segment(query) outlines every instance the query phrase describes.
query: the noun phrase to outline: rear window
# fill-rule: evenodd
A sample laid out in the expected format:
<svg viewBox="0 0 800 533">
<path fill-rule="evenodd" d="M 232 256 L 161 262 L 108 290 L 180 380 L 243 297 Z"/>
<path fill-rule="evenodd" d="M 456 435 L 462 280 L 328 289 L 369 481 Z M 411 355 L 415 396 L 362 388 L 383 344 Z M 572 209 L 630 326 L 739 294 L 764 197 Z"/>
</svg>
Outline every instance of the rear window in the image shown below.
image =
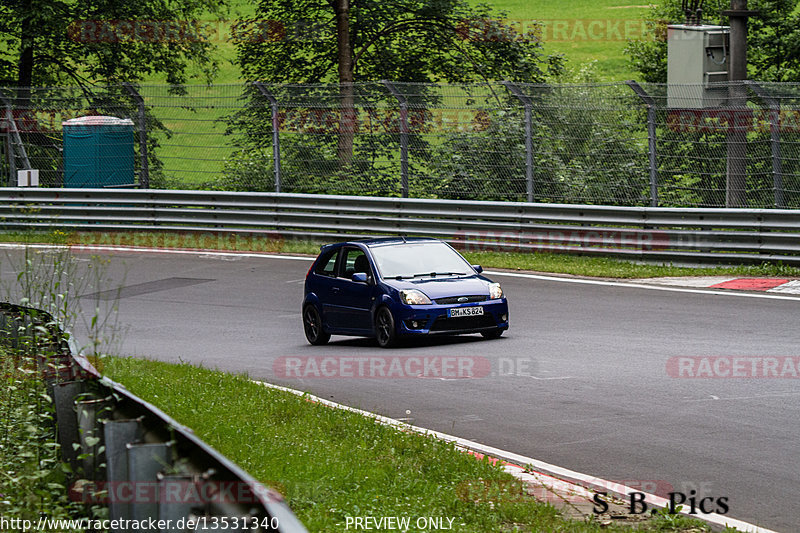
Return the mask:
<svg viewBox="0 0 800 533">
<path fill-rule="evenodd" d="M 318 260 L 314 272 L 319 275 L 335 277 L 336 253 L 339 250 L 334 250 L 322 255 Z"/>
</svg>

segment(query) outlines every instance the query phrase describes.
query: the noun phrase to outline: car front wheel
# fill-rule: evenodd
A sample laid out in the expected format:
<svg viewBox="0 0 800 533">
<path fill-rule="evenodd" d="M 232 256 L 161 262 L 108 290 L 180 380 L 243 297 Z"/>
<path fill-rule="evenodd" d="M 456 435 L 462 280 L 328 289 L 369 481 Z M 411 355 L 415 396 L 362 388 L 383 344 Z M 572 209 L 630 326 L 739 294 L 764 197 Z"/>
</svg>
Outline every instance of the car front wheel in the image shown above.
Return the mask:
<svg viewBox="0 0 800 533">
<path fill-rule="evenodd" d="M 382 307 L 376 312 L 375 323 L 375 332 L 377 341 L 380 347 L 387 348 L 395 344 L 396 340 L 396 335 L 395 322 L 391 312 L 387 307 Z"/>
<path fill-rule="evenodd" d="M 330 334 L 324 332 L 322 325 L 322 321 L 319 313 L 314 305 L 307 305 L 303 312 L 303 323 L 305 335 L 309 343 L 313 345 L 323 345 L 327 343 L 330 338 Z"/>
</svg>

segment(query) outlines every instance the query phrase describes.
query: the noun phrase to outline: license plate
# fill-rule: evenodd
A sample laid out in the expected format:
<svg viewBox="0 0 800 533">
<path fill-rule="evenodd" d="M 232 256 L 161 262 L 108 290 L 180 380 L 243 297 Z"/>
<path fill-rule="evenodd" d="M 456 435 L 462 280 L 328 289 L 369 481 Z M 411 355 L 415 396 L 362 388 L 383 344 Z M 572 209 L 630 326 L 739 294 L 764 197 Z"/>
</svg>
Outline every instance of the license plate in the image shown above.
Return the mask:
<svg viewBox="0 0 800 533">
<path fill-rule="evenodd" d="M 483 315 L 484 311 L 483 307 L 479 306 L 472 307 L 452 308 L 448 309 L 448 317 L 453 317 L 476 316 Z"/>
</svg>

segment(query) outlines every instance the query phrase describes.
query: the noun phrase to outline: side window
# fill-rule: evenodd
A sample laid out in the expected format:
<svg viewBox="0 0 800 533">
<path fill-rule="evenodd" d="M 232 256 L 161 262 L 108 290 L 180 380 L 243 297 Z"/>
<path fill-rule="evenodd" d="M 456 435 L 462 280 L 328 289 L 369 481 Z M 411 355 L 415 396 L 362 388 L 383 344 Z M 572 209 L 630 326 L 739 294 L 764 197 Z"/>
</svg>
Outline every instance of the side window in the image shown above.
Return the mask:
<svg viewBox="0 0 800 533">
<path fill-rule="evenodd" d="M 335 277 L 335 269 L 337 254 L 337 250 L 333 250 L 320 258 L 315 267 L 315 273 L 324 276 Z"/>
<path fill-rule="evenodd" d="M 358 248 L 344 248 L 342 256 L 340 270 L 340 277 L 351 279 L 353 274 L 358 272 L 370 274 L 371 273 L 368 260 L 365 252 Z"/>
</svg>

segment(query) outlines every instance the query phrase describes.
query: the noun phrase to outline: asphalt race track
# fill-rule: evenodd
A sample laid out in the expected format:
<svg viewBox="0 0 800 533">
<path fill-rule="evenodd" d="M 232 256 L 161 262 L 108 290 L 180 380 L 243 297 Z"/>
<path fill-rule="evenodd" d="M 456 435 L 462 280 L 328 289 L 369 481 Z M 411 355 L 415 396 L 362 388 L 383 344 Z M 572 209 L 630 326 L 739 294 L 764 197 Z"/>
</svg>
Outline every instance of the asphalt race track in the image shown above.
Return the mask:
<svg viewBox="0 0 800 533">
<path fill-rule="evenodd" d="M 121 322 L 128 327 L 121 350 L 122 354 L 207 365 L 302 390 L 328 399 L 476 441 L 598 477 L 666 491 L 696 492 L 696 497 L 727 498 L 728 516 L 780 531 L 800 531 L 796 492 L 800 479 L 797 461 L 800 449 L 800 391 L 797 379 L 724 377 L 696 379 L 671 377 L 667 365 L 671 357 L 712 357 L 799 356 L 800 300 L 763 299 L 584 284 L 489 275 L 502 283 L 510 302 L 511 328 L 500 340 L 484 341 L 479 335 L 440 339 L 386 351 L 370 340 L 335 337 L 327 347 L 308 346 L 302 331 L 299 306 L 309 261 L 235 256 L 116 253 L 110 268 L 111 275 L 124 285 L 119 302 Z M 479 370 L 474 377 L 404 374 L 373 378 L 358 370 L 358 360 L 381 361 L 391 357 L 444 362 L 460 357 Z M 311 356 L 317 364 L 327 357 L 351 366 L 327 366 L 329 377 L 307 365 Z M 300 378 L 285 375 L 288 361 L 300 362 Z M 13 274 L 4 260 L 1 275 L 6 284 Z"/>
</svg>

